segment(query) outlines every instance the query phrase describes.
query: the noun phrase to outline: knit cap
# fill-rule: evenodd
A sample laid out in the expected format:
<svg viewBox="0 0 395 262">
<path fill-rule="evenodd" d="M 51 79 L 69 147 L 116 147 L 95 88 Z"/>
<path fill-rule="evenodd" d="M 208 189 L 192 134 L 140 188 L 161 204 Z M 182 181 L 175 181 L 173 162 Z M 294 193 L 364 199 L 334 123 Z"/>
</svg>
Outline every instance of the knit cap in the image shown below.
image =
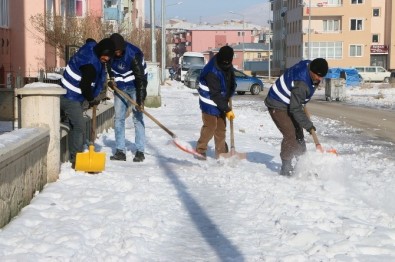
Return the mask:
<svg viewBox="0 0 395 262">
<path fill-rule="evenodd" d="M 311 71 L 321 77 L 325 77 L 328 71 L 328 64 L 326 60 L 322 58 L 315 58 L 310 64 L 310 71 Z"/>
<path fill-rule="evenodd" d="M 232 48 L 229 46 L 225 46 L 221 47 L 217 55 L 217 61 L 220 63 L 227 64 L 231 64 L 233 59 L 234 53 L 233 48 Z"/>
<path fill-rule="evenodd" d="M 114 43 L 115 45 L 115 50 L 119 50 L 124 51 L 126 46 L 125 40 L 124 40 L 123 36 L 117 33 L 115 33 L 111 35 L 110 38 Z"/>
<path fill-rule="evenodd" d="M 115 51 L 115 47 L 113 41 L 110 40 L 112 39 L 106 38 L 105 38 L 101 40 L 94 48 L 95 53 L 96 53 L 98 57 L 106 55 L 111 57 L 114 56 Z"/>
</svg>

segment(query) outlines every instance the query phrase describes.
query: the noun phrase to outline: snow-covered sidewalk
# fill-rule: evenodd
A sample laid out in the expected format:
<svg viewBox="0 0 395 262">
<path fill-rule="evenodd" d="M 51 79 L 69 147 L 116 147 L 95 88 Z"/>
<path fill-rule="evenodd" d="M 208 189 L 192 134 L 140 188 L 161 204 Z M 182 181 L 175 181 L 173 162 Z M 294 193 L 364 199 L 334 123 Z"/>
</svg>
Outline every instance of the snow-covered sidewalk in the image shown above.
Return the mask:
<svg viewBox="0 0 395 262">
<path fill-rule="evenodd" d="M 98 175 L 90 175 L 72 170 L 69 163 L 63 163 L 59 181 L 46 186 L 14 220 L 0 231 L 0 261 L 248 261 L 395 261 L 395 167 L 393 151 L 389 145 L 376 144 L 359 135 L 358 131 L 328 119 L 313 118 L 322 144 L 325 148 L 335 147 L 340 155 L 316 153 L 312 138 L 306 135 L 308 151 L 298 162 L 296 176 L 289 178 L 279 176 L 280 161 L 279 154 L 281 138 L 263 103 L 234 99 L 236 152 L 247 152 L 247 160 L 227 159 L 200 161 L 175 147 L 169 135 L 149 119 L 145 118 L 147 139 L 146 160 L 142 163 L 132 163 L 134 148 L 134 129 L 130 118 L 128 122 L 127 137 L 127 162 L 114 162 L 109 160 L 115 145 L 113 129 L 103 134 L 96 140 L 96 150 L 107 153 L 106 170 Z M 201 119 L 196 91 L 175 84 L 161 87 L 162 103 L 161 108 L 146 108 L 146 110 L 186 142 L 194 146 L 199 136 Z M 214 157 L 213 142 L 207 156 Z"/>
</svg>

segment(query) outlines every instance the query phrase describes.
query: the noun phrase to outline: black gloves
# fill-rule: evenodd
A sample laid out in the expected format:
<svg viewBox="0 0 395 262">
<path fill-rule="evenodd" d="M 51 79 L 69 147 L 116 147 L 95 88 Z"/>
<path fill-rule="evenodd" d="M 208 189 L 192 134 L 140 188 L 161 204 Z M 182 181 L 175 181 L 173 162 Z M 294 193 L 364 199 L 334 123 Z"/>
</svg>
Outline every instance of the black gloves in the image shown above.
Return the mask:
<svg viewBox="0 0 395 262">
<path fill-rule="evenodd" d="M 312 131 L 312 130 L 316 131 L 316 128 L 313 126 L 312 126 L 307 130 L 311 135 Z"/>
<path fill-rule="evenodd" d="M 99 100 L 95 98 L 96 99 L 94 99 L 90 101 L 88 101 L 89 105 L 89 109 L 90 108 L 96 105 L 96 106 L 100 104 L 100 100 Z"/>
<path fill-rule="evenodd" d="M 137 88 L 136 93 L 136 102 L 139 106 L 140 107 L 140 111 L 144 110 L 144 101 L 146 97 L 147 94 L 146 89 L 143 89 Z"/>
</svg>

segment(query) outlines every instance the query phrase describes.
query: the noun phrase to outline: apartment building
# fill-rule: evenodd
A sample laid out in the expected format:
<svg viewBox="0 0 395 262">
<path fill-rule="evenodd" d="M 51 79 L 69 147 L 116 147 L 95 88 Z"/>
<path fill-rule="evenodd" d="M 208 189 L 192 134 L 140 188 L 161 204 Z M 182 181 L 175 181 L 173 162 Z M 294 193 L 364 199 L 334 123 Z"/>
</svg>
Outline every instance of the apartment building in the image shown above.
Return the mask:
<svg viewBox="0 0 395 262">
<path fill-rule="evenodd" d="M 172 64 L 178 64 L 178 59 L 185 52 L 191 51 L 196 52 L 204 52 L 218 48 L 225 45 L 230 45 L 234 46 L 244 43 L 258 43 L 262 30 L 261 26 L 246 23 L 242 20 L 233 20 L 225 21 L 224 23 L 215 25 L 209 24 L 194 24 L 179 20 L 170 20 L 166 27 L 167 34 L 172 36 L 171 42 Z M 240 62 L 243 58 L 239 56 Z"/>
<path fill-rule="evenodd" d="M 116 22 L 121 23 L 124 28 L 132 28 L 131 22 L 135 27 L 142 27 L 144 19 L 144 0 L 39 0 L 0 0 L 0 88 L 13 88 L 15 85 L 15 80 L 18 75 L 22 78 L 37 77 L 40 70 L 47 70 L 51 68 L 64 67 L 67 62 L 67 57 L 61 57 L 51 45 L 37 41 L 37 37 L 46 38 L 32 26 L 30 19 L 33 16 L 39 14 L 52 14 L 61 16 L 66 19 L 70 17 L 83 18 L 88 14 L 96 16 L 100 19 L 105 20 L 104 8 L 110 8 L 115 7 L 116 16 L 111 16 L 113 10 L 108 11 L 109 18 L 115 18 Z"/>
<path fill-rule="evenodd" d="M 271 0 L 273 15 L 273 58 L 272 69 L 274 73 L 279 74 L 302 59 L 313 59 L 317 57 L 322 57 L 327 59 L 330 67 L 348 67 L 373 65 L 382 66 L 390 70 L 395 68 L 395 52 L 390 53 L 395 44 L 395 23 L 392 17 L 395 7 L 391 0 L 293 0 Z"/>
</svg>

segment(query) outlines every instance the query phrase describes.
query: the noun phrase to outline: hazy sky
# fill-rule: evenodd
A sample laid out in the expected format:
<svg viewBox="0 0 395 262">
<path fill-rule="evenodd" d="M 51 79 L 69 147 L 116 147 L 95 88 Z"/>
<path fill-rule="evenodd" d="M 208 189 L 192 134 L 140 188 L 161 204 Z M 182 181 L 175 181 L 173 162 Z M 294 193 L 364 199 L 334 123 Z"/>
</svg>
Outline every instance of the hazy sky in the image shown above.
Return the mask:
<svg viewBox="0 0 395 262">
<path fill-rule="evenodd" d="M 267 26 L 267 20 L 269 19 L 270 7 L 268 0 L 187 0 L 165 0 L 166 6 L 166 20 L 173 18 L 184 19 L 189 22 L 198 23 L 202 23 L 206 22 L 213 23 L 219 23 L 225 20 L 234 19 L 242 19 L 243 14 L 246 21 L 258 25 Z M 154 0 L 156 12 L 155 13 L 155 24 L 160 24 L 161 20 L 161 6 L 162 0 Z M 145 7 L 146 19 L 150 21 L 150 6 L 151 0 L 145 0 Z M 230 11 L 236 12 L 241 15 L 231 14 Z M 179 2 L 183 2 L 180 4 L 176 4 Z"/>
</svg>

